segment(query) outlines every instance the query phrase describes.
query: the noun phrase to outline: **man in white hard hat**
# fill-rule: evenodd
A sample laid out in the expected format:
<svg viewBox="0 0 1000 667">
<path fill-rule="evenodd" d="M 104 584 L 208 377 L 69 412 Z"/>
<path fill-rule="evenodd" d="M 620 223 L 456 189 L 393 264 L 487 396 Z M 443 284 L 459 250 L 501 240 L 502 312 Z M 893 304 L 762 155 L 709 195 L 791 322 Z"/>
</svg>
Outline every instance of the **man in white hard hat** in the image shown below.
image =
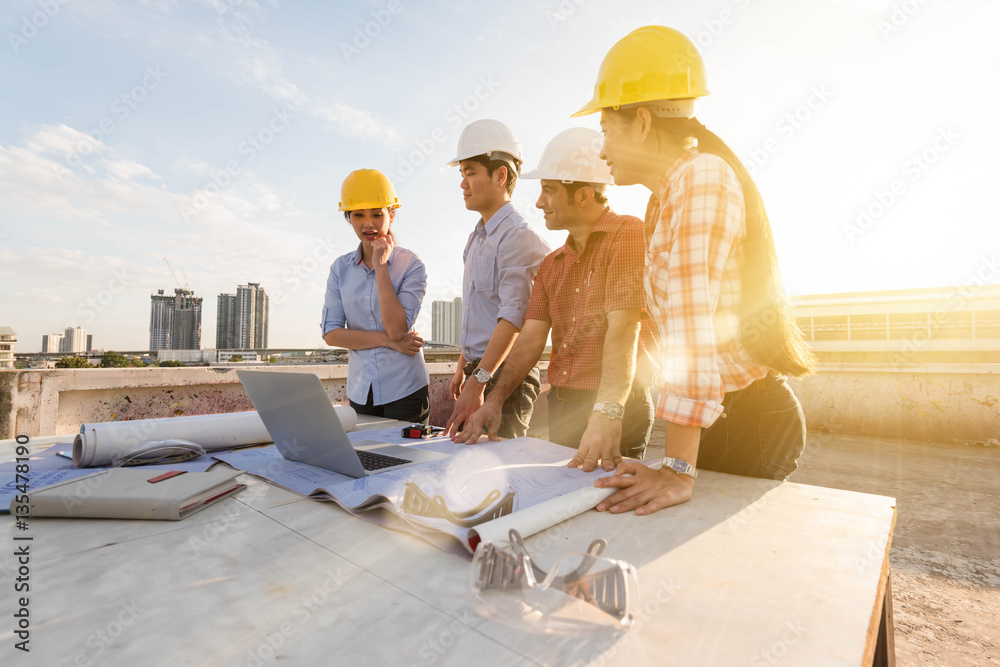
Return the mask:
<svg viewBox="0 0 1000 667">
<path fill-rule="evenodd" d="M 460 167 L 462 189 L 466 208 L 481 215 L 464 250 L 463 309 L 460 359 L 449 388 L 456 405 L 446 425 L 446 434 L 456 436 L 469 416 L 479 409 L 499 379 L 506 375 L 504 360 L 523 324 L 530 296 L 532 280 L 549 247 L 528 225 L 510 202 L 522 160 L 520 143 L 506 125 L 495 120 L 479 120 L 467 126 L 460 137 L 456 156 L 448 165 Z M 519 374 L 517 381 L 510 386 L 501 410 L 501 420 L 496 431 L 500 437 L 520 437 L 526 434 L 534 401 L 540 392 L 540 381 L 537 369 Z"/>
<path fill-rule="evenodd" d="M 545 148 L 538 168 L 522 177 L 541 179 L 541 193 L 535 205 L 543 211 L 547 228 L 568 230 L 567 243 L 544 258 L 536 277 L 524 325 L 506 361 L 506 372 L 482 407 L 470 417 L 456 441 L 475 443 L 486 427 L 490 439 L 497 439 L 501 399 L 539 361 L 551 328 L 552 348 L 548 372 L 550 388 L 548 403 L 550 441 L 579 449 L 569 465 L 590 472 L 599 464 L 606 470 L 611 470 L 626 456 L 642 459 L 654 419 L 650 391 L 656 343 L 650 321 L 644 315 L 643 271 L 645 246 L 643 224 L 639 218 L 614 214 L 603 192 L 612 179 L 609 167 L 599 156 L 602 139 L 596 131 L 577 127 L 557 135 Z"/>
</svg>

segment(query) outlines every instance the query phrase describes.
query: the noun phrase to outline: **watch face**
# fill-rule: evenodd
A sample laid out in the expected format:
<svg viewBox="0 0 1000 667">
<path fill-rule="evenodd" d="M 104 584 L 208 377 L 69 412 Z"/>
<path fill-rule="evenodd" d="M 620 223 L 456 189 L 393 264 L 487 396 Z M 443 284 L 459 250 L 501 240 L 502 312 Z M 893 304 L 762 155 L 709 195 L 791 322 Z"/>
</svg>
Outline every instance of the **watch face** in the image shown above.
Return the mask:
<svg viewBox="0 0 1000 667">
<path fill-rule="evenodd" d="M 476 378 L 480 383 L 485 384 L 489 383 L 491 379 L 491 374 L 487 370 L 483 369 L 477 369 L 474 374 Z"/>
</svg>

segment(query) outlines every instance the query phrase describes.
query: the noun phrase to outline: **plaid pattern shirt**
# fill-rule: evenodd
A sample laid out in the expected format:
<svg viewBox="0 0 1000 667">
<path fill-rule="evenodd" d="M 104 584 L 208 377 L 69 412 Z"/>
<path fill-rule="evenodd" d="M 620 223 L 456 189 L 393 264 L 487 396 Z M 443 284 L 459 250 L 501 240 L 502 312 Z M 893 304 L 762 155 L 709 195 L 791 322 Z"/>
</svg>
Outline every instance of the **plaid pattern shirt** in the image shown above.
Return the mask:
<svg viewBox="0 0 1000 667">
<path fill-rule="evenodd" d="M 548 370 L 548 382 L 553 386 L 570 389 L 597 390 L 600 384 L 608 313 L 620 310 L 642 310 L 644 306 L 642 279 L 645 247 L 642 222 L 638 217 L 616 214 L 608 207 L 592 229 L 582 253 L 578 252 L 568 242 L 545 257 L 535 278 L 526 318 L 544 321 L 552 326 L 552 348 Z M 656 341 L 651 321 L 646 317 L 641 324 L 634 387 L 647 387 L 653 372 Z"/>
<path fill-rule="evenodd" d="M 679 425 L 709 427 L 722 413 L 722 402 L 725 392 L 739 390 L 768 375 L 768 368 L 753 361 L 741 342 L 738 309 L 741 297 L 742 242 L 746 234 L 744 198 L 741 183 L 732 168 L 719 156 L 700 153 L 693 148 L 685 152 L 662 176 L 659 198 L 651 196 L 644 221 L 647 246 L 645 285 L 647 307 L 658 329 L 661 355 L 656 383 L 661 391 L 656 416 Z"/>
</svg>

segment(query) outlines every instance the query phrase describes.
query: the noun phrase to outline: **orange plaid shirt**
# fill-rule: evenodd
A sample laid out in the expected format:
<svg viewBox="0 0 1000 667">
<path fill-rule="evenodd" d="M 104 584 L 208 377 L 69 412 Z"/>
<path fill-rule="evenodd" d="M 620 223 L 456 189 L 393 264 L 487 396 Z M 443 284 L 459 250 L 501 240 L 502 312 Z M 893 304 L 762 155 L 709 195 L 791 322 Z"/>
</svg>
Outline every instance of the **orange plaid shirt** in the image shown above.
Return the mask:
<svg viewBox="0 0 1000 667">
<path fill-rule="evenodd" d="M 543 321 L 551 325 L 552 343 L 547 382 L 556 387 L 583 390 L 597 390 L 600 386 L 605 338 L 608 326 L 607 314 L 618 310 L 642 310 L 644 306 L 643 287 L 643 222 L 635 216 L 617 215 L 609 206 L 594 226 L 581 253 L 567 243 L 544 258 L 535 277 L 529 305 L 525 318 Z M 651 321 L 644 316 L 641 323 L 633 388 L 646 387 L 655 367 L 656 340 Z"/>
<path fill-rule="evenodd" d="M 767 375 L 769 368 L 752 361 L 740 338 L 738 308 L 741 297 L 742 242 L 746 234 L 744 198 L 741 183 L 732 168 L 720 157 L 693 149 L 686 151 L 662 176 L 659 196 L 651 195 L 645 218 L 646 252 L 645 290 L 647 308 L 659 331 L 661 360 L 655 384 L 661 389 L 656 415 L 679 425 L 709 427 L 723 413 L 722 402 L 725 392 L 738 390 Z"/>
</svg>

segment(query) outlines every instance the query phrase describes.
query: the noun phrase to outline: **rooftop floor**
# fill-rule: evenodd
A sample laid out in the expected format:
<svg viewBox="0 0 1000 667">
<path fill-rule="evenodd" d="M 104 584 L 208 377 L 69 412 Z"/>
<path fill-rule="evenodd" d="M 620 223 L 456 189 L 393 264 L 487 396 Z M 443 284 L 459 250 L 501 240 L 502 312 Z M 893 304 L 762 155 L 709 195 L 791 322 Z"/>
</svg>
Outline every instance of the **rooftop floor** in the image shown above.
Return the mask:
<svg viewBox="0 0 1000 667">
<path fill-rule="evenodd" d="M 807 447 L 790 481 L 799 483 L 895 497 L 897 501 L 897 521 L 890 553 L 897 663 L 901 665 L 1000 665 L 1000 461 L 1000 448 L 977 445 L 926 443 L 810 432 Z M 650 456 L 662 456 L 663 430 L 656 429 L 651 440 Z"/>
</svg>

